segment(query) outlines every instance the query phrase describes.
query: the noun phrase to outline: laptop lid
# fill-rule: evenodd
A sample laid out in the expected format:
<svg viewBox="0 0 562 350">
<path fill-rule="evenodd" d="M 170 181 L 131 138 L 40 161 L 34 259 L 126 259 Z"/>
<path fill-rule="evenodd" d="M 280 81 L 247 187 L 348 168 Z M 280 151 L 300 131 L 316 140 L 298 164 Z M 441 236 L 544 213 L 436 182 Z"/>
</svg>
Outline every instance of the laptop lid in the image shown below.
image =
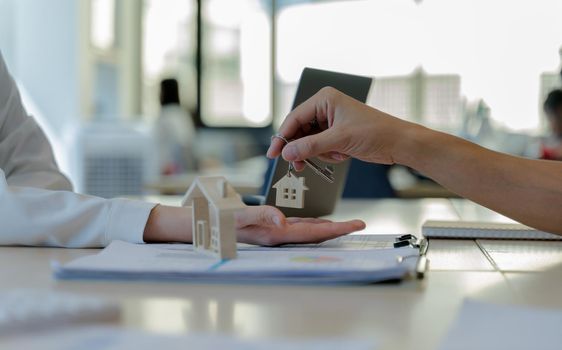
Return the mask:
<svg viewBox="0 0 562 350">
<path fill-rule="evenodd" d="M 305 194 L 304 208 L 300 209 L 295 208 L 277 207 L 288 217 L 317 217 L 331 214 L 341 196 L 349 168 L 350 160 L 337 164 L 331 164 L 334 170 L 334 183 L 329 183 L 307 167 L 304 171 L 297 173 L 298 177 L 305 176 L 307 190 Z M 305 68 L 302 73 L 293 104 L 292 109 L 311 97 L 324 87 L 330 86 L 362 102 L 366 101 L 372 82 L 372 78 L 315 69 Z M 274 161 L 273 169 L 268 180 L 265 204 L 275 206 L 276 190 L 271 187 L 287 174 L 289 164 L 280 157 Z M 321 166 L 326 166 L 327 164 L 316 158 L 312 161 Z"/>
</svg>

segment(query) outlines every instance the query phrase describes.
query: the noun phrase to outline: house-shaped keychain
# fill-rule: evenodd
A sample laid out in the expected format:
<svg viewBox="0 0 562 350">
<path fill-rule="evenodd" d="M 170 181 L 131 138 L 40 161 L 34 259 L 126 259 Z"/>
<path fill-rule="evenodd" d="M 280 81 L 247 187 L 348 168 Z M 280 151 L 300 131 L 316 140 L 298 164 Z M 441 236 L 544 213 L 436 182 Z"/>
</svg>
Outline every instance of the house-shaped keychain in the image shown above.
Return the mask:
<svg viewBox="0 0 562 350">
<path fill-rule="evenodd" d="M 298 177 L 293 174 L 289 172 L 287 175 L 282 178 L 272 187 L 276 189 L 276 205 L 282 207 L 297 208 L 301 209 L 304 208 L 304 191 L 309 190 L 305 185 L 305 177 Z"/>
</svg>

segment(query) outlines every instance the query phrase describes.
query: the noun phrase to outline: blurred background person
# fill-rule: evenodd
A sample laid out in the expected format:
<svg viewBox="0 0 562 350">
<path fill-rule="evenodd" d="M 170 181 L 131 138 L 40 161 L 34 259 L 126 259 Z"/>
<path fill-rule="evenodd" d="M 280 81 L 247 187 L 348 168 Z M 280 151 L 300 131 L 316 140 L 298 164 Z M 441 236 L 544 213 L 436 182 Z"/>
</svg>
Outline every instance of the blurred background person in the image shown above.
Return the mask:
<svg viewBox="0 0 562 350">
<path fill-rule="evenodd" d="M 544 139 L 541 149 L 541 158 L 551 160 L 562 160 L 562 89 L 557 89 L 550 92 L 544 103 L 544 110 L 549 122 L 551 135 Z"/>
<path fill-rule="evenodd" d="M 184 173 L 188 170 L 194 170 L 196 167 L 196 161 L 194 149 L 196 132 L 192 117 L 182 106 L 180 102 L 179 85 L 176 79 L 163 79 L 160 84 L 160 113 L 155 125 L 155 135 L 157 140 L 160 171 L 162 175 L 170 175 Z"/>
</svg>

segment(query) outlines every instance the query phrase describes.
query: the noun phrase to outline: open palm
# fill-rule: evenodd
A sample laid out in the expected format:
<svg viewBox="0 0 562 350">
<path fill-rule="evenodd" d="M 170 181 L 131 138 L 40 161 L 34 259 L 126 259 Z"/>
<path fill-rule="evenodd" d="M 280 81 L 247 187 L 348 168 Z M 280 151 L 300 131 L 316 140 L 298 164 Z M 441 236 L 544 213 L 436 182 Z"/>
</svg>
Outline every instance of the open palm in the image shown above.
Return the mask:
<svg viewBox="0 0 562 350">
<path fill-rule="evenodd" d="M 282 212 L 276 208 L 271 206 L 257 206 L 253 207 L 248 207 L 240 211 L 235 214 L 237 235 L 238 242 L 268 246 L 272 246 L 290 243 L 316 243 L 335 238 L 365 228 L 365 223 L 360 220 L 355 220 L 344 222 L 333 222 L 329 220 L 313 218 L 286 218 Z"/>
</svg>

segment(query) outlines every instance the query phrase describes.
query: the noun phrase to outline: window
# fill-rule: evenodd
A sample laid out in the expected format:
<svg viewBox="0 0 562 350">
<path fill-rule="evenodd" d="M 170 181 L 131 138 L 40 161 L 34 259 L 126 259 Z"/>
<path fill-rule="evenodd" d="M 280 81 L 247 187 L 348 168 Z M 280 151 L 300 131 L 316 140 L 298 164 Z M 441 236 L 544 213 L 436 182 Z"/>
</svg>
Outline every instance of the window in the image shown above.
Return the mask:
<svg viewBox="0 0 562 350">
<path fill-rule="evenodd" d="M 100 50 L 108 50 L 113 49 L 116 43 L 115 32 L 116 34 L 115 17 L 115 0 L 92 0 L 91 5 L 91 17 L 90 40 L 92 46 Z"/>
<path fill-rule="evenodd" d="M 196 0 L 145 0 L 143 11 L 142 57 L 143 67 L 142 72 L 143 76 L 142 107 L 143 114 L 154 117 L 159 113 L 159 82 L 165 78 L 175 78 L 179 81 L 180 95 L 182 105 L 191 110 L 195 109 L 197 96 L 196 83 L 195 53 L 196 43 Z"/>
<path fill-rule="evenodd" d="M 249 127 L 278 126 L 290 110 L 301 70 L 306 66 L 374 77 L 375 83 L 368 103 L 404 118 L 448 131 L 455 131 L 461 125 L 466 104 L 482 100 L 489 108 L 493 119 L 511 129 L 537 131 L 542 123 L 540 106 L 545 95 L 550 89 L 562 85 L 559 75 L 562 24 L 557 15 L 562 12 L 562 0 L 489 1 L 485 0 L 364 0 L 360 1 L 282 0 L 149 0 L 128 3 L 111 0 L 89 0 L 89 10 L 92 23 L 89 35 L 95 53 L 89 63 L 95 70 L 85 86 L 94 86 L 85 104 L 85 115 L 99 114 L 127 116 L 136 113 L 148 116 L 158 115 L 158 82 L 165 77 L 177 77 L 180 83 L 183 104 L 192 110 L 199 110 L 203 124 L 214 127 Z M 201 10 L 201 71 L 196 70 L 198 6 Z M 141 5 L 142 30 L 135 31 L 134 10 Z M 139 46 L 132 45 L 135 32 L 142 36 Z M 143 77 L 138 81 L 134 78 L 138 64 Z M 201 82 L 199 98 L 197 90 L 198 76 Z"/>
<path fill-rule="evenodd" d="M 560 0 L 514 1 L 462 0 L 458 1 L 438 0 L 396 0 L 370 1 L 340 1 L 310 2 L 279 8 L 277 20 L 276 74 L 275 79 L 278 125 L 289 110 L 300 73 L 307 66 L 375 77 L 374 92 L 391 94 L 387 97 L 397 99 L 395 112 L 400 116 L 445 129 L 458 127 L 463 100 L 474 101 L 481 99 L 490 107 L 492 119 L 512 129 L 536 130 L 540 124 L 540 106 L 545 83 L 549 78 L 540 79 L 543 72 L 560 72 L 558 51 L 561 44 L 562 21 L 558 18 L 562 8 Z M 419 89 L 412 89 L 410 84 L 419 72 L 422 68 L 425 87 L 422 91 L 425 108 L 418 108 L 412 93 L 419 93 Z M 462 104 L 456 108 L 439 109 L 439 101 Z M 378 105 L 376 96 L 371 96 L 370 103 Z M 283 5 L 295 1 L 279 1 Z M 383 85 L 383 92 L 376 89 Z M 561 85 L 558 77 L 556 85 Z"/>
<path fill-rule="evenodd" d="M 202 57 L 201 116 L 204 123 L 210 126 L 247 126 L 254 127 L 270 125 L 272 118 L 271 101 L 272 97 L 271 68 L 271 32 L 270 1 L 252 0 L 207 0 L 202 2 Z"/>
</svg>

